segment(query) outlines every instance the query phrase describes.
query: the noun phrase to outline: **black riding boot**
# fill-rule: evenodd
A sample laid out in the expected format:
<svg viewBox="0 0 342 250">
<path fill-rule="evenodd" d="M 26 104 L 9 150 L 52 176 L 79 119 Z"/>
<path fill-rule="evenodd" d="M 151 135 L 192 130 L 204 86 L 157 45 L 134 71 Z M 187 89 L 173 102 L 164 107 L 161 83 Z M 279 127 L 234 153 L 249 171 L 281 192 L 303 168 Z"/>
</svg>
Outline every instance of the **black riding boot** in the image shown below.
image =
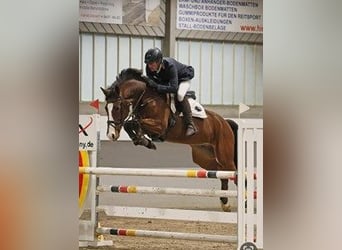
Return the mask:
<svg viewBox="0 0 342 250">
<path fill-rule="evenodd" d="M 187 97 L 184 97 L 183 101 L 181 102 L 183 117 L 185 125 L 187 128 L 185 135 L 188 136 L 194 135 L 198 130 L 193 121 L 192 116 L 191 108 Z"/>
</svg>

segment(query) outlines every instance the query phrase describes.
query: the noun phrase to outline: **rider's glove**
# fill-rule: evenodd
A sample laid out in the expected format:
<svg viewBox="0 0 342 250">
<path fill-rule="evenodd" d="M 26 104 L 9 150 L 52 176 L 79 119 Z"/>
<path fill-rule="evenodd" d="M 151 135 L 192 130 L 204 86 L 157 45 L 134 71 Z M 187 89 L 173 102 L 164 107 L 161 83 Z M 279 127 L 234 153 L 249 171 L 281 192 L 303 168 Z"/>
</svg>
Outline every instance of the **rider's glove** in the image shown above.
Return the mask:
<svg viewBox="0 0 342 250">
<path fill-rule="evenodd" d="M 149 79 L 148 82 L 148 86 L 150 86 L 152 88 L 158 88 L 158 84 L 154 81 L 151 79 Z"/>
</svg>

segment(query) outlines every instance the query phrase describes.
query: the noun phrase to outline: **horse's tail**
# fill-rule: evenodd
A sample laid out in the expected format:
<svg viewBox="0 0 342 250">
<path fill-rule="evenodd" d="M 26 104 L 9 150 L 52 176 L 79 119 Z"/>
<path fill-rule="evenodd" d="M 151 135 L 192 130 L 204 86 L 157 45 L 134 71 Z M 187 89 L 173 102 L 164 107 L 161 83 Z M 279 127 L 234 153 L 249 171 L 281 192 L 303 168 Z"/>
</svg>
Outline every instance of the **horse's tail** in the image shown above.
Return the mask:
<svg viewBox="0 0 342 250">
<path fill-rule="evenodd" d="M 234 161 L 236 168 L 238 167 L 237 156 L 238 141 L 237 136 L 238 129 L 238 125 L 235 121 L 228 119 L 226 120 L 232 129 L 233 130 L 234 138 Z"/>
</svg>

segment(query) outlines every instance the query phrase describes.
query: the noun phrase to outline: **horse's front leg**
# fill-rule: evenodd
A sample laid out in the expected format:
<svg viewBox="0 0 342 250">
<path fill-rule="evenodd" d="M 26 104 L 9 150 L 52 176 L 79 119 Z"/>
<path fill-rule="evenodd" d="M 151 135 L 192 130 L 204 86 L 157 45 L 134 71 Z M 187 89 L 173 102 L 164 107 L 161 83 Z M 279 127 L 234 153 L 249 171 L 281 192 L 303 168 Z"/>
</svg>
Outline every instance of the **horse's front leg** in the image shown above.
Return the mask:
<svg viewBox="0 0 342 250">
<path fill-rule="evenodd" d="M 143 132 L 138 121 L 134 120 L 129 120 L 124 123 L 124 128 L 127 133 L 132 140 L 135 146 L 136 145 L 141 145 L 146 147 L 150 149 L 156 149 L 156 147 L 154 143 L 150 140 L 145 137 Z"/>
<path fill-rule="evenodd" d="M 136 131 L 139 125 L 137 122 L 138 121 L 133 120 L 129 120 L 129 121 L 124 122 L 124 129 L 133 142 L 134 142 L 137 137 Z"/>
</svg>

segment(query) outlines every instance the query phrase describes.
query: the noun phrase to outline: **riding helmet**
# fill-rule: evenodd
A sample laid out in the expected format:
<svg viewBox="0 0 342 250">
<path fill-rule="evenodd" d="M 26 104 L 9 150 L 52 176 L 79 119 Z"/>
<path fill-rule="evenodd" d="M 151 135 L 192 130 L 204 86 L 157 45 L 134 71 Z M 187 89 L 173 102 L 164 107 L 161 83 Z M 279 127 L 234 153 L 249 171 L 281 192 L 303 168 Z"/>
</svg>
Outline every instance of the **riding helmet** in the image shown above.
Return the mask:
<svg viewBox="0 0 342 250">
<path fill-rule="evenodd" d="M 145 63 L 156 62 L 161 62 L 161 61 L 163 57 L 161 50 L 158 48 L 153 48 L 149 49 L 145 54 L 145 58 L 144 61 Z"/>
</svg>

